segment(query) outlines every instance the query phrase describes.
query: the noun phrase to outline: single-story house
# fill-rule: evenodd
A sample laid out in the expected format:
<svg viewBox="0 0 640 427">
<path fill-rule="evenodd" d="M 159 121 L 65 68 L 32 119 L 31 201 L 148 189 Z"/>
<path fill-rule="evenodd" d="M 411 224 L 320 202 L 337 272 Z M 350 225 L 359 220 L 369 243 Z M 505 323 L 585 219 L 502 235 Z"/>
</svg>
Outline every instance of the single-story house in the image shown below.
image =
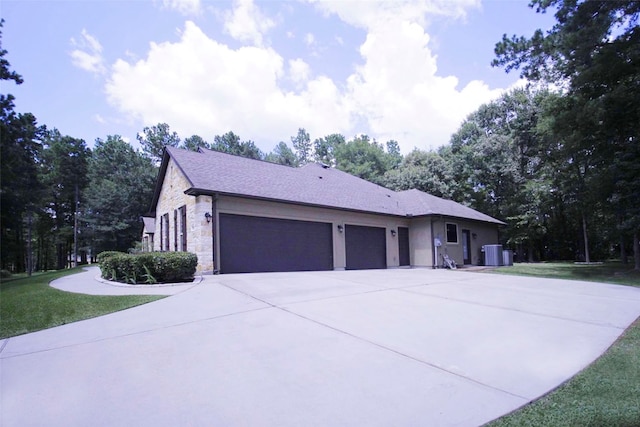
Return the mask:
<svg viewBox="0 0 640 427">
<path fill-rule="evenodd" d="M 144 218 L 143 245 L 148 250 L 173 251 L 190 251 L 198 255 L 198 271 L 228 273 L 358 269 L 408 267 L 435 267 L 442 264 L 441 254 L 446 253 L 460 265 L 480 264 L 482 245 L 498 243 L 499 227 L 503 222 L 458 203 L 433 196 L 417 190 L 393 191 L 325 165 L 314 163 L 295 168 L 204 149 L 196 152 L 167 147 L 164 153 L 149 214 Z"/>
</svg>

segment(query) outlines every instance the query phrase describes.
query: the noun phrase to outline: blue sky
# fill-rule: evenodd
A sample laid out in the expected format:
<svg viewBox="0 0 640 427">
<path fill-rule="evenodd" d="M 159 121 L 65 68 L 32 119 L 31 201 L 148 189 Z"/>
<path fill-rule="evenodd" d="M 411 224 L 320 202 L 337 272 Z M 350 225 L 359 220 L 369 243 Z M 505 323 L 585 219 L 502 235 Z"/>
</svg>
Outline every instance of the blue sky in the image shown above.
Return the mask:
<svg viewBox="0 0 640 427">
<path fill-rule="evenodd" d="M 554 23 L 553 16 L 537 14 L 522 0 L 311 1 L 97 0 L 56 1 L 2 0 L 0 14 L 5 20 L 2 43 L 12 68 L 24 77 L 24 85 L 2 84 L 2 92 L 15 95 L 17 112 L 32 112 L 40 123 L 93 144 L 94 140 L 116 133 L 135 144 L 135 135 L 145 127 L 166 121 L 182 138 L 197 134 L 208 140 L 230 130 L 254 142 L 267 153 L 280 141 L 289 142 L 299 127 L 305 127 L 313 139 L 332 133 L 342 133 L 348 138 L 363 132 L 380 141 L 397 140 L 405 154 L 415 147 L 428 150 L 446 144 L 465 116 L 518 83 L 518 74 L 491 67 L 494 44 L 505 34 L 531 35 L 536 28 L 548 29 Z"/>
</svg>

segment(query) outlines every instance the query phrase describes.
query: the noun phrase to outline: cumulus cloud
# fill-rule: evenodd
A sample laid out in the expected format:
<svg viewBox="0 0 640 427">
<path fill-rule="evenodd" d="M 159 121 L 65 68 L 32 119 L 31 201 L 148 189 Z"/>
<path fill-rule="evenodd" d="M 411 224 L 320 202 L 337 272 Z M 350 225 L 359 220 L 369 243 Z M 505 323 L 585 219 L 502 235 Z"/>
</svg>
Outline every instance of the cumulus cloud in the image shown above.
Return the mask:
<svg viewBox="0 0 640 427">
<path fill-rule="evenodd" d="M 415 147 L 439 146 L 445 144 L 464 118 L 481 104 L 500 95 L 501 89 L 493 90 L 480 81 L 472 81 L 460 90 L 458 79 L 453 76 L 437 76 L 437 58 L 429 48 L 429 36 L 419 24 L 406 21 L 400 21 L 392 24 L 371 29 L 360 51 L 364 61 L 348 79 L 348 95 L 361 116 L 361 120 L 368 123 L 373 135 L 382 140 L 397 139 L 405 153 Z"/>
<path fill-rule="evenodd" d="M 163 7 L 175 10 L 182 14 L 187 16 L 194 15 L 198 15 L 201 10 L 201 4 L 200 0 L 163 0 Z"/>
<path fill-rule="evenodd" d="M 79 39 L 71 38 L 71 44 L 75 49 L 71 51 L 70 56 L 74 65 L 82 69 L 95 74 L 104 74 L 106 71 L 102 54 L 102 47 L 98 40 L 87 32 L 84 28 Z"/>
<path fill-rule="evenodd" d="M 196 133 L 207 139 L 230 130 L 253 140 L 264 149 L 269 150 L 280 140 L 294 134 L 298 127 L 306 127 L 313 135 L 322 135 L 328 124 L 338 131 L 345 132 L 349 131 L 349 111 L 336 85 L 324 76 L 309 81 L 308 67 L 301 61 L 292 61 L 289 71 L 301 84 L 301 89 L 296 92 L 286 91 L 279 87 L 280 80 L 286 76 L 285 60 L 271 48 L 247 46 L 235 50 L 208 37 L 193 22 L 187 22 L 178 43 L 152 44 L 146 58 L 133 63 L 120 59 L 112 66 L 112 73 L 105 86 L 110 102 L 122 111 L 138 118 L 146 125 L 167 122 L 180 134 L 189 135 Z"/>
<path fill-rule="evenodd" d="M 289 74 L 290 78 L 293 82 L 297 84 L 304 83 L 308 80 L 311 73 L 310 66 L 303 59 L 298 58 L 293 60 L 289 60 Z"/>
<path fill-rule="evenodd" d="M 224 27 L 226 32 L 234 38 L 240 41 L 253 43 L 255 45 L 260 47 L 263 43 L 263 37 L 269 30 L 275 26 L 275 22 L 267 16 L 263 14 L 257 6 L 253 2 L 253 0 L 235 0 L 233 9 L 225 13 L 225 20 Z"/>
<path fill-rule="evenodd" d="M 209 37 L 193 22 L 187 22 L 177 42 L 151 43 L 150 51 L 141 60 L 120 59 L 112 67 L 106 86 L 109 101 L 121 111 L 149 125 L 166 122 L 181 135 L 199 134 L 206 139 L 231 130 L 248 139 L 252 139 L 264 150 L 270 150 L 279 140 L 286 140 L 300 127 L 305 127 L 314 139 L 332 133 L 341 133 L 348 137 L 364 132 L 380 141 L 396 138 L 405 154 L 414 148 L 438 147 L 446 143 L 465 117 L 480 105 L 499 96 L 503 90 L 490 88 L 483 81 L 472 81 L 461 88 L 456 76 L 443 76 L 438 73 L 437 57 L 431 50 L 427 24 L 430 16 L 444 15 L 456 18 L 463 17 L 468 7 L 477 7 L 477 0 L 440 0 L 365 2 L 320 2 L 315 6 L 328 14 L 335 14 L 349 24 L 366 29 L 366 37 L 359 49 L 360 59 L 347 80 L 335 82 L 299 58 L 285 58 L 271 47 L 263 45 L 263 36 L 275 24 L 248 0 L 237 0 L 226 16 L 225 30 L 235 38 L 250 45 L 234 49 Z M 309 32 L 304 38 L 308 44 L 311 40 Z"/>
</svg>

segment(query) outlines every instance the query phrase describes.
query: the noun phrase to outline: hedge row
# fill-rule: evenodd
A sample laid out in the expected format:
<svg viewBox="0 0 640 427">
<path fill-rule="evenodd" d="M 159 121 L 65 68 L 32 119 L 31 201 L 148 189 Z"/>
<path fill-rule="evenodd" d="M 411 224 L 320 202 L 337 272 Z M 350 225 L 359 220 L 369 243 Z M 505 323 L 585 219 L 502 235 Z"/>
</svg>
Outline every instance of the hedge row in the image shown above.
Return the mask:
<svg viewBox="0 0 640 427">
<path fill-rule="evenodd" d="M 197 255 L 187 252 L 150 252 L 131 254 L 110 251 L 101 253 L 97 257 L 101 270 L 102 277 L 106 279 L 125 283 L 138 284 L 172 283 L 189 281 L 193 280 L 197 264 Z"/>
</svg>

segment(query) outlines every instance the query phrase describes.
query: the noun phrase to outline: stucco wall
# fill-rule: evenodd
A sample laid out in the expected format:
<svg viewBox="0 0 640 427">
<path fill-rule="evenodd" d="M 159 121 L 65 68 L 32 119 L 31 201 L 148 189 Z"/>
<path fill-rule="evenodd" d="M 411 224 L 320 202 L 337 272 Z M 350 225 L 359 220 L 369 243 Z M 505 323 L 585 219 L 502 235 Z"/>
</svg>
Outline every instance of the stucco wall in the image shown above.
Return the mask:
<svg viewBox="0 0 640 427">
<path fill-rule="evenodd" d="M 437 264 L 441 265 L 443 259 L 439 256 L 444 252 L 448 254 L 450 258 L 454 259 L 458 265 L 463 265 L 463 241 L 462 230 L 469 230 L 471 235 L 470 244 L 471 265 L 479 265 L 481 261 L 481 249 L 483 245 L 494 244 L 499 243 L 498 228 L 496 224 L 485 223 L 454 218 L 440 217 L 433 217 L 433 228 L 434 238 L 439 238 L 443 245 L 438 250 L 438 259 Z M 446 237 L 446 223 L 457 224 L 458 243 L 448 243 Z"/>
</svg>

